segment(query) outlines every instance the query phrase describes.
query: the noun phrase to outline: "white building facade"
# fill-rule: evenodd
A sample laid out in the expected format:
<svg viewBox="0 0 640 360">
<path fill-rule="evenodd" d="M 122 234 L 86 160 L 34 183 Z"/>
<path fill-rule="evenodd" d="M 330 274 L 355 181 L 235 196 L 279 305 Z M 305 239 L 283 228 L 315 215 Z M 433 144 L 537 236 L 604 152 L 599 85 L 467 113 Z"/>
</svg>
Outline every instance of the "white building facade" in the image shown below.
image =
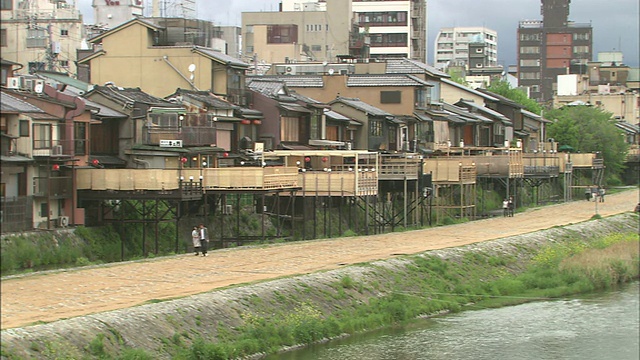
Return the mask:
<svg viewBox="0 0 640 360">
<path fill-rule="evenodd" d="M 449 66 L 467 66 L 469 59 L 469 43 L 481 40 L 485 42 L 486 66 L 498 66 L 498 35 L 496 31 L 483 27 L 449 27 L 447 28 L 441 28 L 436 37 L 434 49 L 434 62 L 436 67 L 441 68 Z"/>
</svg>

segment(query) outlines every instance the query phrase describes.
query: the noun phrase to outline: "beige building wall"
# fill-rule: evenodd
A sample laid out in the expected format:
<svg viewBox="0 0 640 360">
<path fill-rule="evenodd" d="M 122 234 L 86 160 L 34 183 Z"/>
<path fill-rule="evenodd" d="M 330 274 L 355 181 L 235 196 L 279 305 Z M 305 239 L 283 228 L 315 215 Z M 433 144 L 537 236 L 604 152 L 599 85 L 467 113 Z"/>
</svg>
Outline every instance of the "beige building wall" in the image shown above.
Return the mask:
<svg viewBox="0 0 640 360">
<path fill-rule="evenodd" d="M 15 62 L 24 65 L 21 73 L 28 73 L 28 62 L 43 62 L 46 70 L 51 70 L 66 73 L 72 76 L 76 76 L 76 50 L 81 47 L 81 43 L 84 36 L 83 31 L 82 16 L 74 6 L 67 3 L 67 7 L 59 8 L 53 1 L 43 0 L 32 0 L 31 2 L 11 0 L 13 9 L 0 11 L 0 28 L 6 35 L 6 45 L 1 48 L 1 54 L 3 59 Z M 28 30 L 29 25 L 35 25 L 38 31 Z M 48 58 L 47 53 L 48 49 L 53 49 L 52 57 Z M 18 8 L 18 3 L 29 6 L 22 8 Z M 36 36 L 29 40 L 29 36 Z"/>
<path fill-rule="evenodd" d="M 212 60 L 193 52 L 191 46 L 179 47 L 151 47 L 152 32 L 143 25 L 133 24 L 102 39 L 102 47 L 105 51 L 103 55 L 98 55 L 91 59 L 91 82 L 100 85 L 111 82 L 120 87 L 140 87 L 142 91 L 158 97 L 164 97 L 173 93 L 178 88 L 192 89 L 191 84 L 187 80 L 190 76 L 189 67 L 191 63 L 195 65 L 194 77 L 193 82 L 199 90 L 210 90 L 212 82 L 216 87 L 213 91 L 222 94 L 226 94 L 226 69 L 222 67 L 214 72 Z"/>
<path fill-rule="evenodd" d="M 296 92 L 322 102 L 329 102 L 335 99 L 339 96 L 353 98 L 358 98 L 364 102 L 395 115 L 408 115 L 413 114 L 414 108 L 414 92 L 415 88 L 410 86 L 399 86 L 393 87 L 389 86 L 381 87 L 346 87 L 348 75 L 328 75 L 323 77 L 325 86 L 322 88 L 293 88 Z M 381 91 L 401 91 L 401 104 L 381 104 Z"/>
<path fill-rule="evenodd" d="M 581 101 L 592 105 L 602 110 L 612 113 L 614 117 L 621 119 L 633 124 L 638 124 L 640 121 L 640 94 L 627 92 L 620 94 L 597 94 L 593 93 L 574 96 L 555 96 L 553 101 L 555 109 L 576 101 Z"/>
<path fill-rule="evenodd" d="M 349 34 L 352 15 L 350 1 L 328 2 L 327 11 L 299 11 L 277 12 L 242 12 L 243 60 L 247 61 L 257 53 L 257 60 L 269 63 L 283 63 L 286 59 L 296 61 L 308 61 L 310 56 L 314 61 L 333 61 L 336 55 L 349 54 Z M 267 44 L 267 29 L 268 25 L 298 25 L 298 40 L 296 44 Z"/>
<path fill-rule="evenodd" d="M 484 104 L 485 102 L 483 97 L 473 94 L 472 92 L 461 89 L 449 84 L 442 82 L 441 85 L 441 99 L 431 99 L 434 101 L 439 101 L 441 100 L 448 103 L 453 104 L 461 100 L 459 99 L 471 100 L 478 104 Z"/>
</svg>

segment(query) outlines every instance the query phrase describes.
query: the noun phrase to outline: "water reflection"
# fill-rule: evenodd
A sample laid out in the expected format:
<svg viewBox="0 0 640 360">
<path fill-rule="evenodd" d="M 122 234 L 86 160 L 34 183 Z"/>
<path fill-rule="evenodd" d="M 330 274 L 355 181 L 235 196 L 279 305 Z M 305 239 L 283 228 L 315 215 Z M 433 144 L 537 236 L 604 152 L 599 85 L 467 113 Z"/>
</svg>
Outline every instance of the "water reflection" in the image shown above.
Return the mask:
<svg viewBox="0 0 640 360">
<path fill-rule="evenodd" d="M 563 300 L 531 303 L 510 307 L 472 311 L 421 321 L 410 326 L 397 329 L 387 329 L 377 332 L 343 339 L 293 352 L 270 357 L 269 359 L 296 360 L 436 360 L 467 359 L 480 360 L 521 359 L 525 360 L 594 359 L 640 360 L 640 284 L 636 282 L 619 290 L 593 296 Z"/>
</svg>

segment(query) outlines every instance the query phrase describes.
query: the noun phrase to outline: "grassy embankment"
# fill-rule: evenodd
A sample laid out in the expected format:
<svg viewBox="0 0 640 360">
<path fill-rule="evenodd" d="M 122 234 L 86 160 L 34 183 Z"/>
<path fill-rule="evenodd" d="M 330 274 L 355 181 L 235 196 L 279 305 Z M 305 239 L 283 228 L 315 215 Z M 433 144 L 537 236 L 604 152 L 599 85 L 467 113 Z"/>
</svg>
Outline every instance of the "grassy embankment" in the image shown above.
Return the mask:
<svg viewBox="0 0 640 360">
<path fill-rule="evenodd" d="M 578 233 L 567 232 L 542 247 L 516 244 L 517 251 L 504 253 L 475 249 L 460 252 L 453 256 L 443 257 L 431 253 L 402 257 L 401 265 L 361 264 L 367 275 L 361 279 L 346 275 L 328 286 L 314 286 L 301 282 L 291 291 L 274 291 L 274 297 L 265 298 L 254 295 L 237 301 L 246 303 L 245 311 L 240 314 L 241 321 L 233 325 L 218 323 L 214 336 L 203 335 L 207 319 L 196 319 L 195 329 L 177 329 L 173 336 L 164 340 L 160 352 L 174 359 L 228 359 L 277 352 L 283 348 L 313 343 L 330 338 L 408 322 L 420 317 L 472 308 L 496 307 L 609 289 L 639 277 L 640 263 L 640 244 L 636 230 L 624 233 L 589 239 Z M 43 359 L 153 359 L 158 355 L 148 350 L 127 348 L 117 331 L 96 337 L 80 351 L 54 342 L 33 345 Z M 15 358 L 3 348 L 3 355 L 10 359 Z M 117 343 L 118 352 L 111 351 Z"/>
</svg>

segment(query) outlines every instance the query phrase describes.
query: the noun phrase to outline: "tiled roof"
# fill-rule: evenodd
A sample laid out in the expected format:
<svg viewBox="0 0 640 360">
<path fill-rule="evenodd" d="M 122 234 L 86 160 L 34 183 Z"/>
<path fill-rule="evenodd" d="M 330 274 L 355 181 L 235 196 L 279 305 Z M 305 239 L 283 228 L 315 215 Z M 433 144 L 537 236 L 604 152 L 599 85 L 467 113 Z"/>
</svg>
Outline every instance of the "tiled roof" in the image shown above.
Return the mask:
<svg viewBox="0 0 640 360">
<path fill-rule="evenodd" d="M 204 104 L 211 108 L 220 109 L 236 109 L 238 106 L 232 104 L 227 101 L 212 94 L 206 91 L 194 91 L 182 89 L 178 89 L 175 94 L 174 94 L 169 97 L 174 97 L 175 95 L 180 96 L 184 98 L 189 98 L 195 100 Z"/>
<path fill-rule="evenodd" d="M 96 108 L 98 112 L 95 114 L 99 117 L 116 118 L 123 118 L 127 117 L 127 115 L 117 111 L 104 105 L 94 102 L 88 99 L 84 99 L 85 102 L 88 106 Z"/>
<path fill-rule="evenodd" d="M 175 104 L 160 98 L 151 95 L 144 92 L 138 88 L 125 88 L 113 86 L 95 86 L 93 90 L 102 94 L 107 97 L 112 99 L 117 102 L 125 104 L 129 103 L 138 102 L 150 105 L 164 107 L 175 107 Z"/>
<path fill-rule="evenodd" d="M 44 113 L 44 111 L 38 107 L 33 105 L 18 98 L 8 93 L 3 91 L 0 97 L 0 111 L 7 113 Z"/>
<path fill-rule="evenodd" d="M 349 121 L 351 119 L 335 111 L 331 110 L 325 112 L 325 116 L 332 119 L 345 121 Z"/>
<path fill-rule="evenodd" d="M 199 52 L 220 62 L 221 63 L 234 67 L 248 68 L 250 65 L 238 59 L 215 50 L 214 49 L 197 46 L 194 46 L 193 49 L 194 52 Z"/>
<path fill-rule="evenodd" d="M 310 75 L 266 75 L 262 76 L 247 76 L 247 80 L 250 81 L 257 79 L 268 80 L 275 80 L 282 81 L 290 88 L 320 88 L 324 87 L 324 84 L 322 76 Z"/>
<path fill-rule="evenodd" d="M 317 105 L 319 104 L 323 104 L 323 103 L 319 101 L 309 97 L 305 96 L 294 91 L 293 90 L 290 94 L 290 96 L 299 101 L 300 101 L 304 102 L 308 104 L 313 104 Z"/>
<path fill-rule="evenodd" d="M 330 102 L 332 103 L 340 102 L 367 113 L 371 115 L 378 116 L 391 116 L 393 115 L 383 110 L 373 106 L 365 102 L 364 102 L 357 98 L 352 98 L 340 97 Z"/>
<path fill-rule="evenodd" d="M 440 79 L 442 82 L 458 88 L 473 94 L 494 102 L 498 101 L 498 98 L 493 96 L 493 94 L 489 94 L 478 90 L 473 89 L 464 85 L 458 83 L 449 79 L 441 78 L 443 79 Z"/>
<path fill-rule="evenodd" d="M 81 91 L 86 92 L 90 90 L 92 86 L 91 84 L 82 81 L 77 79 L 72 78 L 64 74 L 44 71 L 45 72 L 37 72 L 35 75 L 41 78 L 53 80 L 53 81 L 73 87 Z"/>
<path fill-rule="evenodd" d="M 286 93 L 286 86 L 284 82 L 280 80 L 274 78 L 264 79 L 253 78 L 247 83 L 247 87 L 251 90 L 258 92 L 264 95 L 269 97 L 274 98 L 281 94 Z"/>
<path fill-rule="evenodd" d="M 471 100 L 462 100 L 457 104 L 463 104 L 471 108 L 473 108 L 486 114 L 488 114 L 502 121 L 510 121 L 507 117 L 500 113 L 494 110 L 478 104 Z"/>
<path fill-rule="evenodd" d="M 406 59 L 391 59 L 387 60 L 386 73 L 391 74 L 422 74 L 426 73 L 435 77 L 442 77 L 449 78 L 449 75 L 433 67 L 418 61 L 404 58 Z"/>
<path fill-rule="evenodd" d="M 390 86 L 431 86 L 429 83 L 414 76 L 403 74 L 380 74 L 370 75 L 350 75 L 347 80 L 347 87 L 369 87 Z"/>
</svg>

